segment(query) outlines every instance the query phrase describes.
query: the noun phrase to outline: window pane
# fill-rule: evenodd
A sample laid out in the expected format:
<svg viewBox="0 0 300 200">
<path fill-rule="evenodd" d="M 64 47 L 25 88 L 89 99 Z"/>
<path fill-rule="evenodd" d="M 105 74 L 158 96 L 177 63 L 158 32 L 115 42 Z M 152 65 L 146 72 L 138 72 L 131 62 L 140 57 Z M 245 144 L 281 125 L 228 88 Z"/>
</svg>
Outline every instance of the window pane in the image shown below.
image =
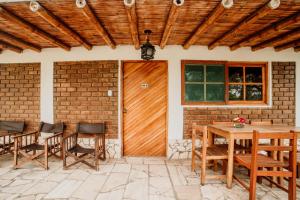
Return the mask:
<svg viewBox="0 0 300 200">
<path fill-rule="evenodd" d="M 202 84 L 186 84 L 185 89 L 185 100 L 188 101 L 204 101 L 204 85 Z"/>
<path fill-rule="evenodd" d="M 262 99 L 262 86 L 260 85 L 247 85 L 246 88 L 246 100 L 261 101 Z"/>
<path fill-rule="evenodd" d="M 241 85 L 230 85 L 229 88 L 229 100 L 239 100 L 237 101 L 243 100 L 243 86 Z"/>
<path fill-rule="evenodd" d="M 206 81 L 209 82 L 224 82 L 225 80 L 225 69 L 224 65 L 207 65 L 206 70 Z"/>
<path fill-rule="evenodd" d="M 186 65 L 185 68 L 185 81 L 188 82 L 203 82 L 204 80 L 204 66 L 202 65 Z"/>
<path fill-rule="evenodd" d="M 260 67 L 246 67 L 246 82 L 250 83 L 253 82 L 258 83 L 262 83 L 262 68 Z"/>
<path fill-rule="evenodd" d="M 224 99 L 225 93 L 225 88 L 224 84 L 207 84 L 206 87 L 206 101 L 222 101 L 223 103 Z"/>
<path fill-rule="evenodd" d="M 243 82 L 243 68 L 241 67 L 229 67 L 229 82 Z"/>
</svg>

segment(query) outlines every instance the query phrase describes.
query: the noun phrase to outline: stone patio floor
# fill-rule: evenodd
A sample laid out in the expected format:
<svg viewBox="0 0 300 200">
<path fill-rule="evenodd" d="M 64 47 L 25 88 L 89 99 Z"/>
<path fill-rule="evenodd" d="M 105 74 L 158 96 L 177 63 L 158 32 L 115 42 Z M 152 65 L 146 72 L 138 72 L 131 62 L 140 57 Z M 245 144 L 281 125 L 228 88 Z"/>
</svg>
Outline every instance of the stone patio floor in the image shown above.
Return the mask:
<svg viewBox="0 0 300 200">
<path fill-rule="evenodd" d="M 225 183 L 218 181 L 211 180 L 204 186 L 200 186 L 198 172 L 190 172 L 190 160 L 168 160 L 165 158 L 141 158 L 131 157 L 119 159 L 109 159 L 105 162 L 101 162 L 100 170 L 96 171 L 89 169 L 85 165 L 79 164 L 68 170 L 63 170 L 61 161 L 54 159 L 50 159 L 50 169 L 46 171 L 30 164 L 21 169 L 15 170 L 11 168 L 12 160 L 12 156 L 2 156 L 0 159 L 0 199 L 6 200 L 15 199 L 29 200 L 38 199 L 85 199 L 90 200 L 94 199 L 99 200 L 133 200 L 137 199 L 146 200 L 166 200 L 181 199 L 192 200 L 196 199 L 215 200 L 248 200 L 248 192 L 237 183 L 235 181 L 232 189 L 227 189 Z M 267 184 L 258 185 L 257 191 L 258 199 L 266 200 L 279 199 L 287 199 L 287 193 L 275 188 L 268 187 Z M 240 177 L 245 172 L 238 169 Z M 298 190 L 297 199 L 300 199 L 300 190 Z"/>
</svg>

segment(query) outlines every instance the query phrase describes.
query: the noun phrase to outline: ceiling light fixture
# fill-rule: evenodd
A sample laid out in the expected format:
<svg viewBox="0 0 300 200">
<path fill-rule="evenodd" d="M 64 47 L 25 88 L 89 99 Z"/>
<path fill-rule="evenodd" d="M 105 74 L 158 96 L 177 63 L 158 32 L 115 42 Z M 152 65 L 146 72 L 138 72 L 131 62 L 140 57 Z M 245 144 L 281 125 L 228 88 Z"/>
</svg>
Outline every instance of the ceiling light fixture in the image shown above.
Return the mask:
<svg viewBox="0 0 300 200">
<path fill-rule="evenodd" d="M 150 43 L 150 34 L 153 32 L 150 30 L 145 30 L 144 32 L 146 35 L 146 43 L 144 43 L 141 47 L 141 58 L 144 60 L 149 60 L 154 59 L 154 55 L 156 50 L 155 51 L 155 47 Z"/>
<path fill-rule="evenodd" d="M 125 6 L 130 7 L 134 5 L 135 4 L 135 0 L 124 0 L 124 2 Z"/>
<path fill-rule="evenodd" d="M 184 4 L 184 0 L 173 0 L 173 3 L 177 6 L 182 6 Z"/>
<path fill-rule="evenodd" d="M 272 9 L 277 9 L 280 5 L 281 1 L 280 3 L 280 0 L 271 0 L 268 4 L 268 6 Z"/>
<path fill-rule="evenodd" d="M 76 6 L 79 8 L 84 8 L 86 5 L 86 0 L 76 0 Z"/>
<path fill-rule="evenodd" d="M 35 12 L 39 10 L 40 6 L 40 5 L 37 1 L 33 0 L 32 0 L 29 5 L 30 10 L 33 12 Z"/>
<path fill-rule="evenodd" d="M 234 1 L 232 0 L 222 0 L 222 2 L 221 2 L 224 8 L 229 9 L 234 5 Z"/>
</svg>

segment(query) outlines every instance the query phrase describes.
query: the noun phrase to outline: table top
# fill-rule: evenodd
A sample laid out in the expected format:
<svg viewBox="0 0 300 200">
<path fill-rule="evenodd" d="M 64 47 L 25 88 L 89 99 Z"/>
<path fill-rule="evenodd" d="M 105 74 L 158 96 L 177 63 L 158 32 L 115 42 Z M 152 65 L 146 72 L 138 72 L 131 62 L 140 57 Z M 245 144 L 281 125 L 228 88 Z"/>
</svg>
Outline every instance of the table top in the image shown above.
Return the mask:
<svg viewBox="0 0 300 200">
<path fill-rule="evenodd" d="M 231 126 L 221 125 L 210 125 L 209 124 L 208 129 L 217 130 L 228 133 L 233 134 L 237 133 L 244 134 L 252 134 L 254 130 L 255 130 L 262 133 L 273 133 L 284 132 L 288 132 L 291 130 L 295 131 L 298 134 L 300 134 L 300 127 L 291 126 L 285 125 L 266 125 L 262 126 L 250 125 L 246 124 L 243 128 L 235 128 Z"/>
</svg>

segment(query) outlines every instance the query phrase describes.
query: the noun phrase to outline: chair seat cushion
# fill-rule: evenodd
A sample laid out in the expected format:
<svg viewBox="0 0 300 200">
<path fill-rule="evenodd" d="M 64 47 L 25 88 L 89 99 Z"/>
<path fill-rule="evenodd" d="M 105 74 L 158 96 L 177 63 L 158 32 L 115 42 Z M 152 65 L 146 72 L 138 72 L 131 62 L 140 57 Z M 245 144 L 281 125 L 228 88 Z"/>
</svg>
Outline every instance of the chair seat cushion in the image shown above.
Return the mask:
<svg viewBox="0 0 300 200">
<path fill-rule="evenodd" d="M 258 154 L 257 157 L 257 167 L 284 167 L 288 166 L 288 163 L 276 160 L 266 155 Z M 251 154 L 237 154 L 239 155 L 235 155 L 235 160 L 242 165 L 249 169 L 251 168 L 251 164 L 252 156 Z"/>
<path fill-rule="evenodd" d="M 74 153 L 78 153 L 89 154 L 93 154 L 95 151 L 95 149 L 91 148 L 85 148 L 79 145 L 76 145 L 76 146 L 68 150 L 69 152 Z"/>
<path fill-rule="evenodd" d="M 25 146 L 24 146 L 20 149 L 32 150 L 30 151 L 35 150 L 44 150 L 45 146 L 44 148 L 44 145 L 39 144 L 35 143 L 36 144 L 32 144 Z"/>
</svg>

